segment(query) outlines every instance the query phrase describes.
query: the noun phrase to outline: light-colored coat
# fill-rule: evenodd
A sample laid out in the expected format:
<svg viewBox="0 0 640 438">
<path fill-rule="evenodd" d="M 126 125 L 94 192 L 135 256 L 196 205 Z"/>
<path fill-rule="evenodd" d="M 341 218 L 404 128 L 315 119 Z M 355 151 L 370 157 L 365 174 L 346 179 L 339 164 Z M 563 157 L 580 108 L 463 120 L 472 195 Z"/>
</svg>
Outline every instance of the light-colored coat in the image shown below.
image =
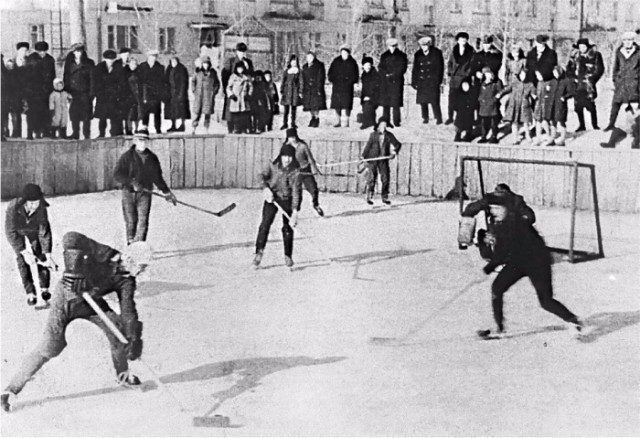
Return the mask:
<svg viewBox="0 0 640 438">
<path fill-rule="evenodd" d="M 253 86 L 250 78 L 246 75 L 240 76 L 234 73 L 230 77 L 226 90 L 229 101 L 229 109 L 230 113 L 247 112 L 251 110 L 250 103 L 250 97 L 253 90 Z"/>
<path fill-rule="evenodd" d="M 215 69 L 212 68 L 207 71 L 200 69 L 196 69 L 196 73 L 191 80 L 191 87 L 193 94 L 193 108 L 194 118 L 199 118 L 200 114 L 210 115 L 214 112 L 215 102 L 215 97 L 218 92 L 220 87 L 220 83 Z"/>
<path fill-rule="evenodd" d="M 71 95 L 65 91 L 53 91 L 49 97 L 49 110 L 52 111 L 51 118 L 51 126 L 57 128 L 59 127 L 66 128 L 68 123 L 69 105 L 72 99 Z"/>
</svg>

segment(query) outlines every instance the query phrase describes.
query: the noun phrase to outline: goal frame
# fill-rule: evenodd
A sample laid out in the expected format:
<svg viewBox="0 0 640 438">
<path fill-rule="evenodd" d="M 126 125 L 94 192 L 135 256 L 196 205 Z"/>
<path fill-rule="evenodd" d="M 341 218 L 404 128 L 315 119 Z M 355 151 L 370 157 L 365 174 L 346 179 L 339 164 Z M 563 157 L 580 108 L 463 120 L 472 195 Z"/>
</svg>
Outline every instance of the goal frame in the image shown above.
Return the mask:
<svg viewBox="0 0 640 438">
<path fill-rule="evenodd" d="M 571 168 L 571 191 L 570 195 L 571 201 L 570 209 L 571 213 L 569 243 L 568 248 L 548 247 L 550 251 L 567 255 L 569 263 L 574 263 L 598 259 L 605 257 L 603 247 L 595 171 L 595 165 L 573 161 L 550 161 L 530 159 L 501 158 L 495 157 L 465 155 L 460 157 L 460 183 L 458 187 L 460 215 L 464 207 L 464 187 L 465 165 L 466 161 L 476 162 L 477 166 L 481 196 L 485 197 L 485 191 L 482 167 L 482 161 L 488 162 L 530 164 L 567 167 Z M 575 248 L 575 229 L 577 205 L 578 172 L 580 168 L 586 168 L 590 173 L 590 180 L 593 197 L 592 198 L 598 247 L 598 252 L 584 251 Z"/>
</svg>

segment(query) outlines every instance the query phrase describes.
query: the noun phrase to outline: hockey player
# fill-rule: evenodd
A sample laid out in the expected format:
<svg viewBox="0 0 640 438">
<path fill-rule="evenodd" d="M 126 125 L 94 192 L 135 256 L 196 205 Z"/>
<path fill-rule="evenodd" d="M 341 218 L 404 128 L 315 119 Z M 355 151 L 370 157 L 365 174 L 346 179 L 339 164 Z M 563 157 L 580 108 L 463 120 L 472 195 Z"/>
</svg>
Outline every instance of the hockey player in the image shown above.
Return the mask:
<svg viewBox="0 0 640 438">
<path fill-rule="evenodd" d="M 492 219 L 488 232 L 482 238 L 491 248 L 489 261 L 482 271 L 490 275 L 499 265 L 504 265 L 493 282 L 492 287 L 492 308 L 498 336 L 504 333 L 503 296 L 513 284 L 525 276 L 529 278 L 537 294 L 541 307 L 547 311 L 576 326 L 577 330 L 582 330 L 582 322 L 561 303 L 553 298 L 551 257 L 543 239 L 532 225 L 536 218 L 527 213 L 531 210 L 521 198 L 511 192 L 499 191 L 487 195 L 483 200 L 470 204 L 463 213 L 463 217 L 472 217 L 480 211 L 479 204 L 488 206 L 489 215 Z M 491 335 L 491 330 L 482 330 L 477 333 L 484 338 Z"/>
<path fill-rule="evenodd" d="M 383 203 L 389 205 L 390 202 L 388 198 L 389 190 L 389 179 L 390 175 L 389 160 L 394 158 L 401 149 L 401 144 L 391 132 L 387 131 L 388 120 L 382 116 L 377 122 L 362 152 L 361 159 L 368 159 L 385 157 L 389 158 L 366 162 L 365 166 L 367 182 L 366 195 L 366 200 L 369 205 L 373 205 L 373 196 L 378 173 L 380 174 L 381 184 L 381 195 Z"/>
<path fill-rule="evenodd" d="M 65 333 L 67 326 L 74 320 L 80 318 L 92 322 L 104 331 L 111 346 L 111 356 L 115 368 L 118 384 L 126 386 L 135 386 L 140 384 L 140 380 L 128 372 L 128 360 L 137 360 L 141 355 L 143 346 L 142 337 L 142 324 L 138 319 L 134 297 L 136 286 L 135 277 L 145 269 L 151 258 L 151 253 L 147 243 L 139 242 L 130 245 L 121 253 L 113 248 L 95 241 L 76 231 L 64 234 L 63 241 L 65 270 L 62 278 L 56 288 L 48 320 L 44 332 L 43 338 L 35 350 L 25 358 L 18 373 L 14 375 L 0 398 L 0 404 L 5 412 L 10 412 L 10 398 L 18 394 L 26 384 L 46 362 L 60 354 L 66 346 Z M 83 292 L 88 292 L 108 317 L 127 338 L 129 344 L 122 344 L 82 297 Z M 110 293 L 116 293 L 119 300 L 121 313 L 117 314 L 108 305 L 103 296 Z"/>
<path fill-rule="evenodd" d="M 137 241 L 146 241 L 149 217 L 152 199 L 151 191 L 154 184 L 165 194 L 167 201 L 177 205 L 177 199 L 167 185 L 162 175 L 162 170 L 157 156 L 146 147 L 149 137 L 148 131 L 143 130 L 135 132 L 135 144 L 119 158 L 114 174 L 114 179 L 122 188 L 122 204 L 127 236 L 127 244 Z"/>
<path fill-rule="evenodd" d="M 305 189 L 311 194 L 312 198 L 313 207 L 319 216 L 324 216 L 324 211 L 319 205 L 319 190 L 314 174 L 321 174 L 318 168 L 314 157 L 308 145 L 298 137 L 297 128 L 288 128 L 286 131 L 286 143 L 295 147 L 296 151 L 295 157 L 300 167 L 300 176 L 301 182 Z"/>
<path fill-rule="evenodd" d="M 253 263 L 256 268 L 260 265 L 267 241 L 270 228 L 279 210 L 278 205 L 292 220 L 283 215 L 283 225 L 282 230 L 284 245 L 285 263 L 288 268 L 294 265 L 292 258 L 294 233 L 292 228 L 296 225 L 302 197 L 302 186 L 300 176 L 300 167 L 296 159 L 296 149 L 286 142 L 281 148 L 278 157 L 265 168 L 261 175 L 264 187 L 263 191 L 264 201 L 262 213 L 262 221 L 260 225 L 256 242 L 256 251 Z"/>
<path fill-rule="evenodd" d="M 47 212 L 48 203 L 44 198 L 40 187 L 35 184 L 26 184 L 23 190 L 22 196 L 10 202 L 6 212 L 5 229 L 7 238 L 17 256 L 18 269 L 25 290 L 27 294 L 27 305 L 34 306 L 37 302 L 36 290 L 30 266 L 38 264 L 37 268 L 42 300 L 47 301 L 52 297 L 49 291 L 50 277 L 49 269 L 56 269 L 56 262 L 51 258 L 52 244 L 52 234 Z M 28 241 L 31 248 L 26 247 L 25 237 Z"/>
</svg>

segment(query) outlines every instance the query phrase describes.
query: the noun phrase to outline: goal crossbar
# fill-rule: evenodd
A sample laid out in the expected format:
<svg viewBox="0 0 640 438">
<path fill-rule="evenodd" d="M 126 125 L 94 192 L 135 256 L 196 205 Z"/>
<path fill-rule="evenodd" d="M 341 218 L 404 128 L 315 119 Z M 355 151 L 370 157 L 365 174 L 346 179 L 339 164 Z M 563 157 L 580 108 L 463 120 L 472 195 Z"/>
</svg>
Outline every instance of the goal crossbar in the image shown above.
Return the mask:
<svg viewBox="0 0 640 438">
<path fill-rule="evenodd" d="M 552 161 L 529 159 L 521 159 L 478 156 L 460 156 L 460 178 L 461 184 L 458 185 L 460 214 L 464 207 L 464 191 L 465 163 L 468 161 L 475 161 L 477 166 L 481 196 L 485 196 L 484 180 L 481 161 L 505 163 L 533 164 L 568 167 L 572 169 L 571 174 L 571 190 L 570 195 L 571 203 L 570 207 L 571 213 L 569 244 L 568 248 L 548 247 L 552 252 L 554 252 L 568 255 L 569 262 L 573 263 L 603 258 L 604 254 L 597 193 L 596 186 L 595 165 L 591 164 L 574 161 Z M 578 173 L 578 168 L 584 168 L 588 170 L 590 174 L 590 180 L 592 191 L 592 198 L 594 213 L 598 248 L 598 252 L 584 251 L 575 249 L 575 229 L 577 205 Z"/>
</svg>

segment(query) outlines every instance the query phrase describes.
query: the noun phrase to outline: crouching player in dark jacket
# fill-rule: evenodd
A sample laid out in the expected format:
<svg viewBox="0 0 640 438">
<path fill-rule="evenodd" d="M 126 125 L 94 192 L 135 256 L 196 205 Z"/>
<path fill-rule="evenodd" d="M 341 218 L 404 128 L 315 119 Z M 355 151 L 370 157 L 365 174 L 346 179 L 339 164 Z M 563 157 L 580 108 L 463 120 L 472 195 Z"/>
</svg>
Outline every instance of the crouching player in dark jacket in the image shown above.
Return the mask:
<svg viewBox="0 0 640 438">
<path fill-rule="evenodd" d="M 583 325 L 580 320 L 561 303 L 553 298 L 551 263 L 551 255 L 542 238 L 532 224 L 536 217 L 528 214 L 530 210 L 519 196 L 509 191 L 497 191 L 487 195 L 483 200 L 470 204 L 463 213 L 463 217 L 472 217 L 483 208 L 479 204 L 486 205 L 491 218 L 489 230 L 482 238 L 491 248 L 489 261 L 482 271 L 490 275 L 499 265 L 504 265 L 493 282 L 492 287 L 492 307 L 498 335 L 504 332 L 503 295 L 521 278 L 528 277 L 536 291 L 540 304 L 543 309 L 574 325 L 580 331 Z M 483 337 L 492 334 L 491 330 L 482 330 L 477 333 Z"/>
<path fill-rule="evenodd" d="M 135 277 L 143 271 L 150 262 L 151 252 L 147 243 L 139 242 L 130 245 L 121 253 L 113 248 L 95 241 L 82 234 L 75 232 L 68 232 L 63 238 L 65 272 L 56 287 L 49 316 L 41 343 L 24 360 L 19 371 L 13 377 L 0 398 L 0 404 L 5 411 L 10 411 L 10 397 L 18 394 L 26 384 L 46 362 L 60 354 L 66 346 L 65 333 L 67 326 L 74 320 L 80 318 L 91 322 L 99 327 L 105 332 L 111 346 L 111 355 L 118 383 L 127 386 L 140 385 L 140 380 L 128 371 L 128 360 L 137 360 L 142 354 L 142 324 L 138 319 L 134 297 L 136 286 Z M 89 293 L 97 304 L 115 325 L 127 337 L 128 344 L 121 343 L 85 300 L 81 295 L 85 292 Z M 122 313 L 117 314 L 109 306 L 102 296 L 116 292 Z"/>
<path fill-rule="evenodd" d="M 281 148 L 278 157 L 265 168 L 261 175 L 264 187 L 263 191 L 264 199 L 262 214 L 262 219 L 257 236 L 255 257 L 253 263 L 256 267 L 260 265 L 267 241 L 270 228 L 279 210 L 278 205 L 290 217 L 291 222 L 284 214 L 282 232 L 284 244 L 285 263 L 288 268 L 293 266 L 292 256 L 294 235 L 292 227 L 296 225 L 298 212 L 301 206 L 302 188 L 299 165 L 296 159 L 296 149 L 286 142 Z"/>
</svg>

